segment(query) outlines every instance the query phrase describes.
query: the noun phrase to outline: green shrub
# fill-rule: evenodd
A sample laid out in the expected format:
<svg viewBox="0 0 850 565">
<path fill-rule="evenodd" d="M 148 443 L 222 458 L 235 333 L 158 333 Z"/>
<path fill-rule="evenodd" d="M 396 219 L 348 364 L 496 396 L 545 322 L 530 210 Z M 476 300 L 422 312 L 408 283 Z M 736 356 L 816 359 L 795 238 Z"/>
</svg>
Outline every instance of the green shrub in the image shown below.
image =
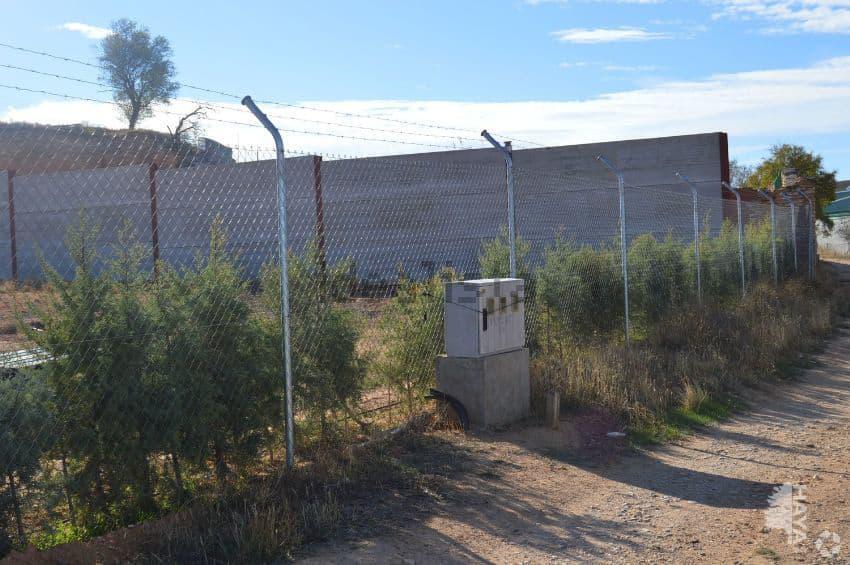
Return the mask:
<svg viewBox="0 0 850 565">
<path fill-rule="evenodd" d="M 692 255 L 692 249 L 669 235 L 662 241 L 658 242 L 652 234 L 644 234 L 634 239 L 629 249 L 628 260 L 630 291 L 630 305 L 634 314 L 644 316 L 649 322 L 656 322 L 669 310 L 676 307 L 693 295 L 691 288 L 688 264 L 684 261 L 686 255 Z"/>
<path fill-rule="evenodd" d="M 393 388 L 403 398 L 409 413 L 413 412 L 417 401 L 433 384 L 435 357 L 444 350 L 444 318 L 443 314 L 444 282 L 456 279 L 453 271 L 447 270 L 424 282 L 412 282 L 401 273 L 397 295 L 388 302 L 380 322 L 380 350 L 374 361 L 374 370 L 379 377 Z"/>
<path fill-rule="evenodd" d="M 220 220 L 216 218 L 211 227 L 209 253 L 205 256 L 199 255 L 194 266 L 180 275 L 162 265 L 156 293 L 161 344 L 159 376 L 167 381 L 170 390 L 176 391 L 176 403 L 167 407 L 172 419 L 165 413 L 160 421 L 168 421 L 165 449 L 170 449 L 195 465 L 201 465 L 207 460 L 213 460 L 220 487 L 226 487 L 232 463 L 245 465 L 256 462 L 261 448 L 269 436 L 271 427 L 281 421 L 281 376 L 267 360 L 266 339 L 260 321 L 254 316 L 247 300 L 248 288 L 233 258 L 226 250 L 227 237 Z"/>
<path fill-rule="evenodd" d="M 315 246 L 309 245 L 303 257 L 290 253 L 288 259 L 291 324 L 292 364 L 293 375 L 297 375 L 294 385 L 298 406 L 320 420 L 324 434 L 328 414 L 342 410 L 350 412 L 350 405 L 359 398 L 365 376 L 365 362 L 360 358 L 357 348 L 361 323 L 356 314 L 338 303 L 350 295 L 351 279 L 351 262 L 345 261 L 323 270 L 319 262 Z M 268 349 L 267 357 L 275 360 L 273 372 L 282 376 L 280 305 L 280 282 L 279 267 L 268 264 L 263 267 L 261 275 L 262 302 L 269 315 L 267 326 Z"/>
<path fill-rule="evenodd" d="M 581 247 L 559 239 L 552 247 L 546 250 L 543 265 L 538 272 L 538 294 L 541 306 L 552 320 L 566 333 L 577 338 L 587 338 L 596 334 L 607 333 L 623 324 L 623 286 L 620 263 L 620 254 L 617 248 L 604 246 L 597 248 L 585 245 Z"/>
</svg>

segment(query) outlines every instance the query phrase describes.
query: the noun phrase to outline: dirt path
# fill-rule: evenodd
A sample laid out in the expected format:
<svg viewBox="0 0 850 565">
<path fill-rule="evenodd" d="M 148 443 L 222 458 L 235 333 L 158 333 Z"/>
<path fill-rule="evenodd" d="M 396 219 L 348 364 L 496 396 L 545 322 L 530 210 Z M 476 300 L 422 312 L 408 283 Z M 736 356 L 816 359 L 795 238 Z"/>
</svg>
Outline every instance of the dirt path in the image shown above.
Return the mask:
<svg viewBox="0 0 850 565">
<path fill-rule="evenodd" d="M 749 411 L 683 441 L 639 453 L 595 449 L 584 453 L 578 445 L 580 420 L 556 433 L 539 427 L 450 440 L 464 456 L 460 475 L 446 475 L 443 489 L 429 502 L 406 501 L 400 520 L 380 527 L 378 536 L 334 542 L 314 547 L 302 559 L 304 563 L 389 563 L 476 562 L 536 563 L 573 561 L 773 563 L 829 561 L 820 550 L 839 549 L 838 562 L 850 562 L 850 329 L 844 327 L 795 382 L 751 392 Z M 766 530 L 765 513 L 771 493 L 782 483 L 800 484 L 807 499 L 805 517 L 806 539 L 793 546 L 782 530 Z M 588 428 L 605 448 L 605 425 L 591 419 Z M 824 531 L 839 534 L 845 546 L 838 548 L 833 537 L 819 547 L 816 540 Z"/>
</svg>

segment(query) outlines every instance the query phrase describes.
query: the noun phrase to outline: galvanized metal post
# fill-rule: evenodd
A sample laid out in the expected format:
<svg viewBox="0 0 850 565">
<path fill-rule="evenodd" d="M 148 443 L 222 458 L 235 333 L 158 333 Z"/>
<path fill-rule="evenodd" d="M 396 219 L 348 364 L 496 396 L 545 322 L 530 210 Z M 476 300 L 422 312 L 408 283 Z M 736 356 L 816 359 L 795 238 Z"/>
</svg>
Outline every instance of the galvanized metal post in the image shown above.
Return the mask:
<svg viewBox="0 0 850 565">
<path fill-rule="evenodd" d="M 294 426 L 291 357 L 290 312 L 288 286 L 286 212 L 286 185 L 283 141 L 279 131 L 262 111 L 255 104 L 250 96 L 245 96 L 241 101 L 269 132 L 273 138 L 276 149 L 277 192 L 279 224 L 280 287 L 281 309 L 281 316 L 283 329 L 282 343 L 284 367 L 285 403 L 286 465 L 290 470 L 294 465 Z"/>
<path fill-rule="evenodd" d="M 791 212 L 791 222 L 793 246 L 794 268 L 796 273 L 798 269 L 797 235 L 796 216 L 796 206 L 794 200 L 786 193 L 782 193 L 782 195 L 789 204 Z"/>
<path fill-rule="evenodd" d="M 807 229 L 808 270 L 808 276 L 809 280 L 814 280 L 814 248 L 813 244 L 814 238 L 814 202 L 803 190 L 798 189 L 798 193 L 808 202 L 808 209 L 807 220 L 808 224 Z"/>
<path fill-rule="evenodd" d="M 771 197 L 763 190 L 759 188 L 758 193 L 770 202 L 771 237 L 772 264 L 773 270 L 773 276 L 775 285 L 778 285 L 778 261 L 776 245 L 776 205 L 775 200 Z"/>
<path fill-rule="evenodd" d="M 597 160 L 616 176 L 618 183 L 620 238 L 622 273 L 624 288 L 625 337 L 627 345 L 630 343 L 630 318 L 629 295 L 628 258 L 628 253 L 626 223 L 625 194 L 625 186 L 623 174 L 610 163 L 603 155 L 598 155 Z"/>
<path fill-rule="evenodd" d="M 517 274 L 516 241 L 515 210 L 513 166 L 511 142 L 507 142 L 503 145 L 496 141 L 485 129 L 480 134 L 496 148 L 501 152 L 506 164 L 507 203 L 508 225 L 509 249 L 509 269 L 511 278 L 516 278 Z"/>
<path fill-rule="evenodd" d="M 696 273 L 697 295 L 699 304 L 702 304 L 701 264 L 699 238 L 700 240 L 698 203 L 698 193 L 696 185 L 687 177 L 679 172 L 675 175 L 685 182 L 690 188 L 692 192 L 693 207 L 694 254 L 696 266 Z"/>
<path fill-rule="evenodd" d="M 745 253 L 744 255 L 744 229 L 743 224 L 742 201 L 739 190 L 732 187 L 729 183 L 723 182 L 722 185 L 732 192 L 736 196 L 738 228 L 738 237 L 739 257 L 741 277 L 742 295 L 746 295 Z"/>
</svg>

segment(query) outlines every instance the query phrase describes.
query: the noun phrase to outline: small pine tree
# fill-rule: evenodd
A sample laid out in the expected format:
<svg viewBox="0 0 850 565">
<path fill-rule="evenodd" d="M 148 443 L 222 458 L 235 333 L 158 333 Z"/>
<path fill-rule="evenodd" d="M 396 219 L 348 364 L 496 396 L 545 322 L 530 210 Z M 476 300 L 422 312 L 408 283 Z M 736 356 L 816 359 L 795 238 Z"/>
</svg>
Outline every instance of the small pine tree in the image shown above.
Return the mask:
<svg viewBox="0 0 850 565">
<path fill-rule="evenodd" d="M 21 547 L 26 546 L 26 537 L 21 508 L 21 487 L 27 484 L 39 469 L 41 456 L 51 445 L 55 424 L 49 411 L 50 391 L 41 377 L 33 372 L 23 372 L 10 378 L 0 380 L 0 476 L 7 487 L 6 497 L 0 498 L 0 525 L 11 522 L 7 517 L 9 513 L 14 516 L 16 536 Z M 0 527 L 0 557 L 10 548 L 3 548 L 5 534 Z"/>
<path fill-rule="evenodd" d="M 327 433 L 327 415 L 340 410 L 350 412 L 349 404 L 359 398 L 365 374 L 365 365 L 357 350 L 360 323 L 355 313 L 337 304 L 350 294 L 352 282 L 350 275 L 352 265 L 348 260 L 326 268 L 321 266 L 315 245 L 309 245 L 302 257 L 290 252 L 288 260 L 293 385 L 299 407 L 308 411 L 320 420 L 323 434 Z M 271 372 L 282 380 L 282 330 L 280 316 L 280 273 L 277 265 L 265 264 L 261 272 L 262 302 L 269 315 L 266 321 L 269 352 L 268 358 L 275 360 Z"/>
</svg>

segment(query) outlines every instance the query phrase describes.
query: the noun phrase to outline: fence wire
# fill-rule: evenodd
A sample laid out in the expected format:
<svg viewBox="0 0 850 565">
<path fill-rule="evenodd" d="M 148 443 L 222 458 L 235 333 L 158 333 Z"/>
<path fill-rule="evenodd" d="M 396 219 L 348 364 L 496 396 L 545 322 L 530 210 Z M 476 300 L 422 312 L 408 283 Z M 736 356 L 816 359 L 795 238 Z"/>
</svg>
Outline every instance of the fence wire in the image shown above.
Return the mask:
<svg viewBox="0 0 850 565">
<path fill-rule="evenodd" d="M 0 525 L 21 542 L 59 520 L 74 525 L 108 522 L 108 527 L 129 523 L 198 493 L 213 492 L 282 458 L 283 445 L 280 268 L 274 151 L 257 149 L 243 151 L 154 132 L 115 132 L 85 127 L 0 124 L 0 325 L 0 465 L 5 482 Z M 343 422 L 356 422 L 365 430 L 388 422 L 375 416 L 386 406 L 409 415 L 433 383 L 434 357 L 443 351 L 443 285 L 444 281 L 508 275 L 505 164 L 493 150 L 462 161 L 452 154 L 328 160 L 314 154 L 286 158 L 288 243 L 297 446 L 305 448 Z M 700 183 L 698 201 L 700 263 L 694 258 L 693 197 L 685 184 L 656 187 L 625 187 L 627 250 L 620 247 L 619 189 L 604 170 L 591 180 L 563 172 L 515 167 L 519 276 L 526 279 L 527 345 L 535 352 L 545 320 L 578 337 L 623 336 L 625 291 L 629 292 L 633 324 L 644 325 L 697 302 L 697 269 L 701 274 L 703 300 L 731 299 L 742 293 L 736 206 L 714 181 Z M 743 204 L 744 289 L 772 279 L 772 244 L 777 243 L 780 279 L 793 275 L 796 242 L 798 271 L 803 272 L 807 219 L 799 204 L 794 242 L 791 213 L 784 202 L 777 206 L 775 234 L 771 232 L 769 203 L 757 200 Z M 621 267 L 625 253 L 630 282 L 625 290 Z"/>
</svg>

